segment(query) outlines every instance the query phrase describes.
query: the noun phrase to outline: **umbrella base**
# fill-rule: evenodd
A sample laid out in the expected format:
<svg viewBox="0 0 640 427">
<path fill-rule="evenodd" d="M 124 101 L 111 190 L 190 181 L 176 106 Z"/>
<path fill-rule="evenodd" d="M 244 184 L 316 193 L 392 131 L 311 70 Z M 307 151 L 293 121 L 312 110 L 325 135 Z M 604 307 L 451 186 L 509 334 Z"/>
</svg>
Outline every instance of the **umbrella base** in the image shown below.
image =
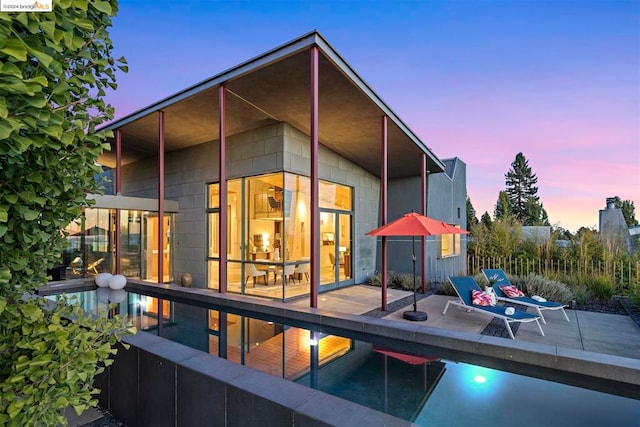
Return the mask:
<svg viewBox="0 0 640 427">
<path fill-rule="evenodd" d="M 415 321 L 423 321 L 427 320 L 427 313 L 419 311 L 405 311 L 403 314 L 403 318 L 408 320 Z"/>
</svg>

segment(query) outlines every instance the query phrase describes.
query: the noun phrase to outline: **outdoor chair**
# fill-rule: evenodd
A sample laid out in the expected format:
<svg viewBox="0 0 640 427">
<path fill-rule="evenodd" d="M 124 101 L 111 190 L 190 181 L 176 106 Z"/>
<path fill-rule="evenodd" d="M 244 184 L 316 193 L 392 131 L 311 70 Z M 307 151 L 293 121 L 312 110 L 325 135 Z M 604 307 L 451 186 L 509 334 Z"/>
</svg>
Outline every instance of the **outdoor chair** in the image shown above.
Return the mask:
<svg viewBox="0 0 640 427">
<path fill-rule="evenodd" d="M 511 339 L 515 339 L 510 323 L 521 322 L 519 323 L 536 322 L 542 336 L 545 335 L 539 322 L 540 316 L 531 314 L 520 310 L 514 309 L 514 314 L 507 314 L 506 311 L 509 307 L 501 306 L 484 305 L 472 304 L 472 295 L 475 290 L 484 293 L 473 277 L 467 276 L 461 276 L 459 277 L 450 277 L 449 281 L 458 295 L 459 300 L 449 300 L 446 305 L 443 314 L 447 312 L 449 305 L 456 305 L 468 311 L 473 311 L 485 314 L 503 320 Z"/>
<path fill-rule="evenodd" d="M 250 263 L 246 263 L 246 273 L 247 275 L 245 281 L 245 287 L 249 278 L 249 277 L 253 277 L 254 287 L 256 282 L 256 277 L 263 277 L 263 279 L 266 286 L 267 284 L 267 272 L 263 270 L 259 270 L 257 269 L 255 264 Z"/>
<path fill-rule="evenodd" d="M 508 286 L 513 286 L 508 279 L 505 273 L 502 269 L 483 269 L 482 273 L 492 286 L 498 300 L 507 302 L 511 302 L 536 309 L 541 318 L 542 323 L 547 324 L 542 312 L 544 310 L 561 310 L 566 320 L 570 321 L 564 309 L 565 305 L 557 302 L 545 301 L 540 301 L 525 295 L 517 296 L 510 296 L 505 292 L 510 290 L 508 288 L 506 291 L 501 287 Z"/>
</svg>

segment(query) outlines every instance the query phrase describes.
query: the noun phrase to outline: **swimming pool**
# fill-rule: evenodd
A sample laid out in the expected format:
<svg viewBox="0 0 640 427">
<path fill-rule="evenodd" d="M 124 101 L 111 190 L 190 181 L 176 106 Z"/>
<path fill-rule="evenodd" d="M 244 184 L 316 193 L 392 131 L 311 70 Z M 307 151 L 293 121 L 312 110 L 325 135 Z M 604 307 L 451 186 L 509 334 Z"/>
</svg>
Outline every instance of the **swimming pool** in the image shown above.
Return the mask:
<svg viewBox="0 0 640 427">
<path fill-rule="evenodd" d="M 427 353 L 418 348 L 397 348 L 394 343 L 372 337 L 340 335 L 318 325 L 303 324 L 239 311 L 229 312 L 213 306 L 198 306 L 177 301 L 160 300 L 151 296 L 125 292 L 115 293 L 99 289 L 75 294 L 87 311 L 96 314 L 107 314 L 109 298 L 119 303 L 115 311 L 131 317 L 139 329 L 277 376 L 288 379 L 420 425 L 574 425 L 636 425 L 640 415 L 640 401 L 632 390 L 617 390 L 614 394 L 486 367 L 492 365 L 483 359 L 477 364 L 459 362 L 469 360 L 469 355 L 456 359 L 454 353 L 440 354 Z"/>
</svg>

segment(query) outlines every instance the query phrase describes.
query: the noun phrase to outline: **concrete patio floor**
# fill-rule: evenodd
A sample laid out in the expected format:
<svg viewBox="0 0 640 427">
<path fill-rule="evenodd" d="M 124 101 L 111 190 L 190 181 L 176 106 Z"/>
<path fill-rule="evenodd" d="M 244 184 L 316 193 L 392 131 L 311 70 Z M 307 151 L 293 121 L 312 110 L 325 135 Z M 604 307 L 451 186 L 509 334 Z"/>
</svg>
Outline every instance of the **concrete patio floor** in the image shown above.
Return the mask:
<svg viewBox="0 0 640 427">
<path fill-rule="evenodd" d="M 640 327 L 629 316 L 589 312 L 577 310 L 565 310 L 571 322 L 567 322 L 560 311 L 545 312 L 546 325 L 541 325 L 546 336 L 541 336 L 535 323 L 522 324 L 515 335 L 516 341 L 523 341 L 631 358 L 640 359 Z M 418 301 L 417 310 L 428 313 L 428 319 L 423 322 L 410 322 L 402 317 L 403 312 L 414 309 L 411 304 L 387 315 L 383 319 L 410 323 L 451 330 L 480 334 L 493 318 L 478 312 L 469 312 L 451 305 L 446 315 L 442 314 L 448 300 L 457 298 L 440 295 L 432 295 Z M 362 314 L 381 306 L 381 289 L 370 286 L 359 285 L 320 294 L 318 303 L 319 309 L 351 314 Z M 410 295 L 410 292 L 391 289 L 386 296 L 389 304 Z M 295 305 L 308 306 L 308 299 L 294 302 Z"/>
</svg>

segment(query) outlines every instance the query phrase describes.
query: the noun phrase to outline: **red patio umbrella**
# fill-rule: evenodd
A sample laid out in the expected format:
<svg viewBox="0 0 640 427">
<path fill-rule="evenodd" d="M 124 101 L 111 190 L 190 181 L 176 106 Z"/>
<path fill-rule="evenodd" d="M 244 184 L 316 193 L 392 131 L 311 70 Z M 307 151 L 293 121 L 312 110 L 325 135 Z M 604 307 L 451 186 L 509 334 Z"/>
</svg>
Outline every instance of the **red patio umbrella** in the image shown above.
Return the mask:
<svg viewBox="0 0 640 427">
<path fill-rule="evenodd" d="M 448 234 L 464 234 L 468 233 L 467 231 L 453 226 L 441 221 L 430 218 L 412 211 L 395 220 L 376 229 L 370 231 L 365 235 L 376 236 L 412 236 L 412 250 L 414 298 L 413 311 L 408 311 L 403 314 L 403 317 L 409 320 L 427 320 L 427 313 L 417 311 L 416 284 L 415 264 L 416 260 L 415 253 L 415 236 L 424 236 Z"/>
</svg>

